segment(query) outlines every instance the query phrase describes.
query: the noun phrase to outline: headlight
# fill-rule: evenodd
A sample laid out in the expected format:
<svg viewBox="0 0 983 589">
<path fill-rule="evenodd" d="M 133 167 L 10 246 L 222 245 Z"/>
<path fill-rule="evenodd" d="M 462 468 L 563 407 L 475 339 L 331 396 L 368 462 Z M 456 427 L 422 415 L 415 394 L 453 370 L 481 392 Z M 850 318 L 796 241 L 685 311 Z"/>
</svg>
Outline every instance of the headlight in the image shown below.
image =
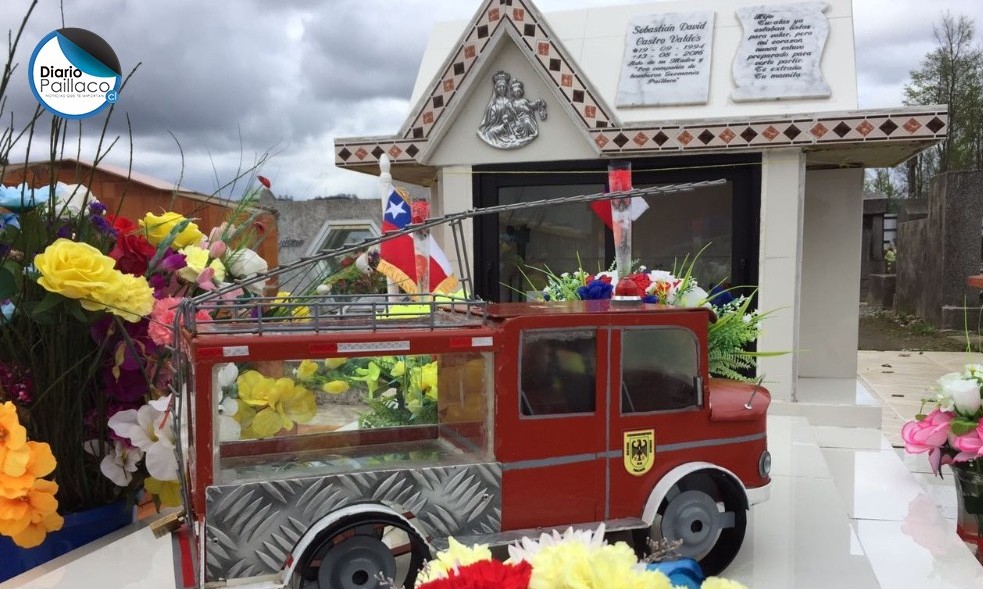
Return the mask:
<svg viewBox="0 0 983 589">
<path fill-rule="evenodd" d="M 767 478 L 770 474 L 772 459 L 769 451 L 765 450 L 761 455 L 759 459 L 759 473 L 762 478 Z"/>
</svg>

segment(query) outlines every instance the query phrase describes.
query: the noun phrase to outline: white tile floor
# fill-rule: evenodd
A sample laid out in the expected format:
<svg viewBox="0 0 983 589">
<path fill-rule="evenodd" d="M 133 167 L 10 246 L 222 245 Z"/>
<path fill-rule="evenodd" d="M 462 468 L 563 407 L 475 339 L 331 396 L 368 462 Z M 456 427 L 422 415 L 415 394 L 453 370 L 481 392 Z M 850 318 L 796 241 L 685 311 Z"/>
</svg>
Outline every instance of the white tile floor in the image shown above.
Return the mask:
<svg viewBox="0 0 983 589">
<path fill-rule="evenodd" d="M 769 416 L 769 446 L 773 454 L 773 479 L 770 499 L 752 510 L 749 518 L 748 535 L 739 555 L 723 575 L 755 589 L 878 589 L 978 589 L 983 587 L 983 568 L 954 534 L 955 501 L 950 481 L 931 476 L 921 457 L 903 457 L 890 447 L 878 429 L 811 426 L 803 416 Z M 0 589 L 174 588 L 174 578 L 171 545 L 167 540 L 155 540 L 147 528 L 138 528 L 122 538 L 73 561 L 67 556 L 47 567 L 0 585 Z"/>
</svg>

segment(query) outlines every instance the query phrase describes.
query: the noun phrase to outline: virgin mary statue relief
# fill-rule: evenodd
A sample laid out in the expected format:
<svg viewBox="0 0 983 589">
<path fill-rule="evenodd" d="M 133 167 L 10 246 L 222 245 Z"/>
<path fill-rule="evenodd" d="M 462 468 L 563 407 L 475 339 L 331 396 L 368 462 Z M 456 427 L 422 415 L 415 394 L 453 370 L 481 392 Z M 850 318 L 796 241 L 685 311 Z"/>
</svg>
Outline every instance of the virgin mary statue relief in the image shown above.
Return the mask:
<svg viewBox="0 0 983 589">
<path fill-rule="evenodd" d="M 500 149 L 515 149 L 525 146 L 537 137 L 539 131 L 537 117 L 541 120 L 546 120 L 547 116 L 546 104 L 544 100 L 531 101 L 525 98 L 523 83 L 506 72 L 500 71 L 493 75 L 493 92 L 477 132 L 480 138 L 490 145 Z"/>
</svg>

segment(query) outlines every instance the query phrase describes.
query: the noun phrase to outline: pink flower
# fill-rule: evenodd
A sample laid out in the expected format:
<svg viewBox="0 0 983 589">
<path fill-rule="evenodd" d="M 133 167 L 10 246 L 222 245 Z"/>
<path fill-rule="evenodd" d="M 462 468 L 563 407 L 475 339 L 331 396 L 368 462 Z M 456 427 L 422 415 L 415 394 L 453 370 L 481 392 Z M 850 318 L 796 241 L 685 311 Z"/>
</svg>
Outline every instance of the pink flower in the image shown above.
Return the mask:
<svg viewBox="0 0 983 589">
<path fill-rule="evenodd" d="M 980 423 L 975 430 L 961 436 L 955 436 L 951 444 L 957 449 L 961 451 L 952 459 L 957 462 L 962 462 L 972 460 L 983 457 L 983 423 Z"/>
<path fill-rule="evenodd" d="M 166 345 L 171 343 L 173 338 L 172 329 L 179 304 L 184 299 L 168 297 L 156 301 L 150 317 L 150 324 L 148 328 L 148 333 L 153 341 L 159 345 Z M 206 311 L 198 311 L 196 315 L 196 320 L 202 322 L 212 320 Z"/>
<path fill-rule="evenodd" d="M 953 412 L 943 412 L 937 409 L 921 420 L 906 422 L 902 428 L 902 437 L 905 443 L 906 452 L 914 454 L 928 452 L 930 465 L 937 474 L 942 461 L 941 446 L 946 442 L 950 433 L 951 422 L 955 416 Z"/>
</svg>

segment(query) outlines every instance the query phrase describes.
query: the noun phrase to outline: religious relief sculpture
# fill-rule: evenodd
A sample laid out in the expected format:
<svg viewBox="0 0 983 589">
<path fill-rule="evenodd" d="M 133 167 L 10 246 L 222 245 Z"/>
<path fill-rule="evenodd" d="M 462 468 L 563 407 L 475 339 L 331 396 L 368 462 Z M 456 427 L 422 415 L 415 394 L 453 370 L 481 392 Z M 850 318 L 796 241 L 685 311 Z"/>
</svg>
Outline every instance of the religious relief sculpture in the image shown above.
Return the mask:
<svg viewBox="0 0 983 589">
<path fill-rule="evenodd" d="M 500 149 L 515 149 L 525 146 L 536 138 L 539 132 L 537 117 L 541 120 L 547 120 L 546 102 L 542 99 L 531 101 L 525 97 L 523 82 L 504 71 L 500 71 L 493 75 L 494 90 L 477 133 L 487 144 Z"/>
</svg>

